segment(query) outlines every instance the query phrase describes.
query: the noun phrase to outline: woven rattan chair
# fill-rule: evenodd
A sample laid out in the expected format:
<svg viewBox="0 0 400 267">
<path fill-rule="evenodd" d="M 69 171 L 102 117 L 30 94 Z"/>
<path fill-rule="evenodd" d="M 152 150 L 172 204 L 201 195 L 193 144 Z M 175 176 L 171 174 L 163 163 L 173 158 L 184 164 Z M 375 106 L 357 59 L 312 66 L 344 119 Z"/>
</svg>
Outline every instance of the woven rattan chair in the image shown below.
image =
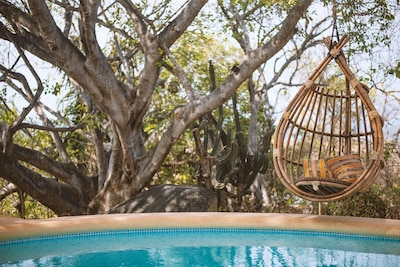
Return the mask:
<svg viewBox="0 0 400 267">
<path fill-rule="evenodd" d="M 324 43 L 330 50 L 327 56 L 300 89 L 283 114 L 275 131 L 273 156 L 276 173 L 285 186 L 292 192 L 305 199 L 316 201 L 326 201 L 344 198 L 366 190 L 375 181 L 382 167 L 383 147 L 383 121 L 371 101 L 368 94 L 368 88 L 357 80 L 347 64 L 342 49 L 349 39 L 348 35 L 344 36 L 332 47 L 330 38 L 325 38 Z M 337 63 L 344 75 L 343 89 L 339 90 L 328 86 L 318 85 L 317 81 L 333 59 Z"/>
</svg>

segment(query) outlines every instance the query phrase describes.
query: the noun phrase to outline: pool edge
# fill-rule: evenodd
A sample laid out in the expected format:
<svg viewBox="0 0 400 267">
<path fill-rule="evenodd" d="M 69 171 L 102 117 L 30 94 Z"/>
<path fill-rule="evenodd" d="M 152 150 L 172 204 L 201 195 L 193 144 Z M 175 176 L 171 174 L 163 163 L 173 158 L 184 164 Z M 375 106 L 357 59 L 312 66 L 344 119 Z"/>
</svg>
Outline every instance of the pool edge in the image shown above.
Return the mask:
<svg viewBox="0 0 400 267">
<path fill-rule="evenodd" d="M 48 235 L 68 234 L 79 232 L 89 232 L 111 230 L 134 229 L 165 228 L 252 228 L 269 229 L 315 231 L 351 234 L 400 238 L 400 220 L 368 218 L 355 217 L 327 216 L 292 214 L 268 213 L 229 213 L 215 212 L 193 213 L 181 212 L 183 213 L 148 213 L 93 215 L 63 217 L 47 219 L 31 220 L 26 220 L 0 216 L 0 241 Z"/>
</svg>

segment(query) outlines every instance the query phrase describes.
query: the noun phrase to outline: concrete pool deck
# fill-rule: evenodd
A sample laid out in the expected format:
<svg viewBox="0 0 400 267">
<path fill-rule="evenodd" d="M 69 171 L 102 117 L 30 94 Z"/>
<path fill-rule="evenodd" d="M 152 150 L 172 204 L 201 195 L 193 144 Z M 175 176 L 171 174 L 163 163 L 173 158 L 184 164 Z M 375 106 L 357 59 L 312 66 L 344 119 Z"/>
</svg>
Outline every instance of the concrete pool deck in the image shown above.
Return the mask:
<svg viewBox="0 0 400 267">
<path fill-rule="evenodd" d="M 398 238 L 400 239 L 400 220 L 331 216 L 306 215 L 294 214 L 258 213 L 229 213 L 215 212 L 193 213 L 181 212 L 183 213 L 150 213 L 95 215 L 63 217 L 47 219 L 29 220 L 0 216 L 0 241 L 31 237 L 87 232 L 130 229 L 169 228 L 235 228 L 297 230 L 341 233 Z"/>
</svg>

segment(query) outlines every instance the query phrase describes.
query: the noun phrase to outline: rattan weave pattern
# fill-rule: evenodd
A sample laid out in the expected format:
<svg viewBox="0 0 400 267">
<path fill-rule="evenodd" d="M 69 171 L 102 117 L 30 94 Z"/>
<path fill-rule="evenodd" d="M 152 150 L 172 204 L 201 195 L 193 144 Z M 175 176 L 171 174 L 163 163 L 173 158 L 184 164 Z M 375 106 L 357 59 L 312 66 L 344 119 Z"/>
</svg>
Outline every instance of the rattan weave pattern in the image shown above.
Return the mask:
<svg viewBox="0 0 400 267">
<path fill-rule="evenodd" d="M 295 194 L 303 198 L 315 201 L 324 201 L 341 199 L 366 190 L 375 180 L 381 171 L 384 138 L 382 129 L 383 121 L 370 99 L 368 93 L 368 87 L 358 81 L 348 65 L 342 51 L 343 46 L 349 41 L 349 36 L 345 35 L 334 47 L 334 51 L 341 51 L 335 56 L 329 53 L 300 89 L 286 109 L 281 118 L 275 131 L 273 156 L 276 173 L 286 187 Z M 329 180 L 323 180 L 327 177 L 307 177 L 303 162 L 325 160 L 330 157 L 357 155 L 362 162 L 362 166 L 347 167 L 342 165 L 340 170 L 346 170 L 348 173 L 341 173 L 342 178 L 351 176 L 352 183 L 344 184 L 342 180 L 337 177 L 331 177 L 333 172 L 329 172 Z M 343 74 L 343 88 L 339 89 L 319 84 L 321 75 L 334 59 Z M 330 44 L 330 39 L 325 37 L 324 42 L 328 48 Z"/>
</svg>

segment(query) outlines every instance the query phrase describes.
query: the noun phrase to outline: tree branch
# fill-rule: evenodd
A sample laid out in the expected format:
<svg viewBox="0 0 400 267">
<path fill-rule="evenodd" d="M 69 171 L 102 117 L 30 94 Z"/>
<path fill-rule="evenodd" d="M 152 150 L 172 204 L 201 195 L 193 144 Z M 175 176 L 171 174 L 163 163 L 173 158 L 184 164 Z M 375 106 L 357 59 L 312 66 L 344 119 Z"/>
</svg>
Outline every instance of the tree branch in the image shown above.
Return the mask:
<svg viewBox="0 0 400 267">
<path fill-rule="evenodd" d="M 175 110 L 173 121 L 167 130 L 163 135 L 159 143 L 152 152 L 147 164 L 143 169 L 147 174 L 142 173 L 141 176 L 153 175 L 168 153 L 172 145 L 186 129 L 188 125 L 201 116 L 213 110 L 230 98 L 243 82 L 251 76 L 254 71 L 262 64 L 279 52 L 286 43 L 291 39 L 295 32 L 295 26 L 304 14 L 313 0 L 300 0 L 288 13 L 279 30 L 276 35 L 272 37 L 270 41 L 263 46 L 249 52 L 245 57 L 239 67 L 240 71 L 236 74 L 230 74 L 222 84 L 215 90 L 208 95 L 199 100 L 182 107 Z"/>
<path fill-rule="evenodd" d="M 62 181 L 67 184 L 72 185 L 76 187 L 82 186 L 82 182 L 83 183 L 88 180 L 72 163 L 60 163 L 43 154 L 40 152 L 19 146 L 19 145 L 14 144 L 12 150 L 13 148 L 13 158 L 34 166 L 41 170 Z M 82 181 L 79 180 L 83 177 Z"/>
<path fill-rule="evenodd" d="M 85 124 L 86 123 L 82 122 L 73 127 L 59 127 L 47 126 L 37 125 L 26 123 L 22 123 L 18 126 L 17 130 L 22 129 L 28 128 L 40 130 L 44 131 L 55 132 L 70 132 L 75 131 L 75 130 L 84 128 Z"/>
<path fill-rule="evenodd" d="M 60 183 L 53 179 L 49 179 L 44 177 L 22 165 L 15 159 L 11 157 L 6 157 L 4 154 L 0 153 L 0 164 L 2 167 L 0 170 L 0 176 L 3 177 L 12 183 L 16 185 L 22 190 L 32 196 L 33 198 L 38 199 L 45 205 L 53 210 L 58 216 L 67 215 L 78 215 L 85 214 L 88 201 L 87 196 L 86 196 L 79 192 L 78 188 L 73 187 L 66 184 Z"/>
<path fill-rule="evenodd" d="M 131 1 L 127 0 L 119 0 L 119 1 L 126 10 L 128 14 L 132 20 L 134 24 L 135 29 L 137 33 L 145 53 L 151 46 L 152 41 L 151 40 L 150 35 L 146 26 L 145 20 L 146 22 L 146 20 L 139 10 Z"/>
<path fill-rule="evenodd" d="M 29 30 L 33 35 L 39 36 L 40 32 L 39 28 L 36 22 L 33 18 L 33 17 L 17 8 L 13 5 L 9 3 L 6 1 L 0 1 L 0 12 L 8 21 L 12 21 L 18 27 L 14 29 L 18 30 L 19 35 L 20 34 L 25 32 L 24 28 Z"/>
<path fill-rule="evenodd" d="M 59 54 L 63 51 L 65 38 L 63 34 L 56 24 L 51 13 L 50 12 L 47 6 L 46 1 L 42 0 L 29 0 L 29 5 L 31 9 L 33 15 L 38 23 L 39 29 L 40 29 L 40 33 L 46 36 L 46 41 L 49 48 L 53 53 Z"/>
<path fill-rule="evenodd" d="M 201 10 L 208 1 L 209 0 L 191 0 L 187 5 L 173 21 L 162 31 L 159 35 L 160 40 L 165 44 L 165 46 L 169 48 L 186 30 L 191 24 Z"/>
<path fill-rule="evenodd" d="M 170 51 L 166 46 L 161 43 L 162 48 L 173 64 L 175 68 L 172 71 L 179 79 L 182 83 L 190 102 L 193 102 L 194 100 L 199 98 L 199 96 L 194 90 L 184 70 L 176 60 Z"/>
<path fill-rule="evenodd" d="M 80 3 L 81 5 L 80 10 L 81 18 L 80 22 L 81 40 L 87 56 L 92 56 L 99 57 L 99 55 L 103 55 L 97 41 L 96 37 L 96 33 L 95 24 L 97 20 L 97 10 L 100 4 L 100 1 L 95 1 L 81 0 Z"/>
</svg>

